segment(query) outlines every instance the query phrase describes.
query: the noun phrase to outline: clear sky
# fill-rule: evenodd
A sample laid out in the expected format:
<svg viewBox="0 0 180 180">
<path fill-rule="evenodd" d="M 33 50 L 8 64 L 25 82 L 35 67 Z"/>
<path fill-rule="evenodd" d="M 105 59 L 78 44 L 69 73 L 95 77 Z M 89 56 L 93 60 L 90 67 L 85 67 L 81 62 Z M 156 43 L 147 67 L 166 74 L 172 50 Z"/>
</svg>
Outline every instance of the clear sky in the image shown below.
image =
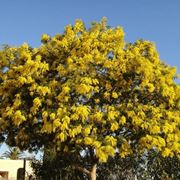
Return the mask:
<svg viewBox="0 0 180 180">
<path fill-rule="evenodd" d="M 129 42 L 133 42 L 136 40 L 141 38 L 155 42 L 161 58 L 163 60 L 169 64 L 180 67 L 180 0 L 105 0 L 1 0 L 0 5 L 0 45 L 4 44 L 19 45 L 25 42 L 29 43 L 31 46 L 36 47 L 40 45 L 40 38 L 43 33 L 47 33 L 51 35 L 62 32 L 65 25 L 74 23 L 75 19 L 80 18 L 89 26 L 91 22 L 95 20 L 98 21 L 105 15 L 108 19 L 108 24 L 112 26 L 122 25 L 126 34 L 125 40 Z"/>
<path fill-rule="evenodd" d="M 4 44 L 15 45 L 20 45 L 25 42 L 34 47 L 40 46 L 40 38 L 43 33 L 54 35 L 57 33 L 62 33 L 65 25 L 74 23 L 75 19 L 79 18 L 83 20 L 88 27 L 92 21 L 99 21 L 105 15 L 108 19 L 108 25 L 113 26 L 119 25 L 123 27 L 126 35 L 125 38 L 127 42 L 133 42 L 138 39 L 146 39 L 155 42 L 161 58 L 162 60 L 171 65 L 178 67 L 178 72 L 180 72 L 180 0 L 0 0 L 0 45 Z M 2 151 L 1 147 L 0 154 Z"/>
</svg>

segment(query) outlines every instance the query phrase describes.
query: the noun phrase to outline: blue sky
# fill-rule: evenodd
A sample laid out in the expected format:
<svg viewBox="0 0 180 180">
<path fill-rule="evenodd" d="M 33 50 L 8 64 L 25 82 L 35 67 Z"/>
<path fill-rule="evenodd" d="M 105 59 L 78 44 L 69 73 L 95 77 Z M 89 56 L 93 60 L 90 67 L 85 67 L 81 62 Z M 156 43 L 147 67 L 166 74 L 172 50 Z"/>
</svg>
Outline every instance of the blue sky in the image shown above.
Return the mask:
<svg viewBox="0 0 180 180">
<path fill-rule="evenodd" d="M 73 24 L 76 18 L 81 18 L 88 27 L 93 20 L 99 21 L 105 15 L 108 19 L 108 25 L 113 26 L 122 25 L 126 34 L 125 40 L 129 42 L 133 42 L 140 38 L 152 41 L 156 43 L 161 59 L 171 65 L 180 67 L 180 12 L 180 0 L 109 0 L 35 0 L 2 0 L 0 7 L 0 20 L 1 24 L 0 29 L 0 45 L 4 44 L 17 45 L 27 42 L 34 47 L 40 45 L 40 38 L 43 33 L 47 33 L 53 35 L 59 32 L 63 32 L 64 26 L 68 24 Z"/>
<path fill-rule="evenodd" d="M 4 44 L 15 45 L 20 45 L 25 42 L 29 43 L 31 46 L 36 47 L 40 45 L 40 38 L 43 33 L 54 35 L 57 33 L 62 33 L 65 25 L 74 23 L 75 19 L 79 18 L 83 20 L 88 27 L 93 20 L 98 21 L 105 15 L 108 19 L 108 25 L 113 26 L 121 25 L 126 33 L 125 39 L 129 42 L 133 42 L 138 39 L 146 39 L 155 42 L 161 58 L 162 60 L 171 65 L 178 67 L 178 72 L 180 72 L 180 0 L 103 0 L 2 0 L 0 6 L 0 45 Z M 0 148 L 0 154 L 4 149 L 5 148 Z"/>
</svg>

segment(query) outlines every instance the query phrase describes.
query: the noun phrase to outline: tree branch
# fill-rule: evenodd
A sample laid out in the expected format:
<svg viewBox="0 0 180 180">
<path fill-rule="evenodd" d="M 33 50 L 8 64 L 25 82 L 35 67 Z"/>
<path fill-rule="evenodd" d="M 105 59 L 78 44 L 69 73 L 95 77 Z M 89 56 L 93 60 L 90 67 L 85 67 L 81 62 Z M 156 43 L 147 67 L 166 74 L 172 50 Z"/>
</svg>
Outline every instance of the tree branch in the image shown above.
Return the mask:
<svg viewBox="0 0 180 180">
<path fill-rule="evenodd" d="M 74 169 L 76 169 L 88 175 L 90 174 L 90 171 L 85 168 L 81 167 L 77 165 L 76 166 L 75 164 Z"/>
</svg>

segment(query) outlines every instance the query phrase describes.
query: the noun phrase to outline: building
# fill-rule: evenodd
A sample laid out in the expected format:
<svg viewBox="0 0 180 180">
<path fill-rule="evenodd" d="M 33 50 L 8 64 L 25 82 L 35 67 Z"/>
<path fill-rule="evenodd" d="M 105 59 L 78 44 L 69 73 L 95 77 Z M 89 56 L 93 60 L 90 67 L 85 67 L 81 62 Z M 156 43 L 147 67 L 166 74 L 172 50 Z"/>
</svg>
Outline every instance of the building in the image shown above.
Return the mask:
<svg viewBox="0 0 180 180">
<path fill-rule="evenodd" d="M 24 165 L 24 161 L 23 159 L 19 160 L 12 160 L 0 159 L 0 180 L 2 179 L 5 180 L 5 179 L 12 180 L 17 180 L 17 175 L 18 171 L 22 170 L 22 169 Z M 30 161 L 28 160 L 26 160 L 26 176 L 30 175 L 31 173 L 32 175 L 32 168 L 30 166 Z"/>
</svg>

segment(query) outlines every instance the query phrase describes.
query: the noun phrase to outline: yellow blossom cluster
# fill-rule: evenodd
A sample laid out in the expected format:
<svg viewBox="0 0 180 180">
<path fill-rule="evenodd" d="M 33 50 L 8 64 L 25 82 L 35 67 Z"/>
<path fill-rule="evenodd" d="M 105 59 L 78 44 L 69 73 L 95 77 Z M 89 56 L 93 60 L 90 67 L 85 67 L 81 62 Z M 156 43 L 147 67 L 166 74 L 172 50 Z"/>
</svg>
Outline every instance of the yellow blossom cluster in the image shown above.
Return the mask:
<svg viewBox="0 0 180 180">
<path fill-rule="evenodd" d="M 179 130 L 180 122 L 180 86 L 173 81 L 176 76 L 176 68 L 167 65 L 160 60 L 154 44 L 148 41 L 138 40 L 134 43 L 125 43 L 123 29 L 120 27 L 111 28 L 106 25 L 106 21 L 104 18 L 101 22 L 95 23 L 88 29 L 85 28 L 84 24 L 81 20 L 77 20 L 74 25 L 67 25 L 63 34 L 58 34 L 52 37 L 46 34 L 42 35 L 41 44 L 39 48 L 32 48 L 27 43 L 19 47 L 6 47 L 0 51 L 0 134 L 3 134 L 10 145 L 14 143 L 22 149 L 26 149 L 45 145 L 49 143 L 54 143 L 59 151 L 72 152 L 88 148 L 93 150 L 94 156 L 101 162 L 106 162 L 109 156 L 113 156 L 118 152 L 122 158 L 134 152 L 142 152 L 154 148 L 161 152 L 163 156 L 171 156 L 175 155 L 180 156 L 180 134 Z"/>
</svg>

